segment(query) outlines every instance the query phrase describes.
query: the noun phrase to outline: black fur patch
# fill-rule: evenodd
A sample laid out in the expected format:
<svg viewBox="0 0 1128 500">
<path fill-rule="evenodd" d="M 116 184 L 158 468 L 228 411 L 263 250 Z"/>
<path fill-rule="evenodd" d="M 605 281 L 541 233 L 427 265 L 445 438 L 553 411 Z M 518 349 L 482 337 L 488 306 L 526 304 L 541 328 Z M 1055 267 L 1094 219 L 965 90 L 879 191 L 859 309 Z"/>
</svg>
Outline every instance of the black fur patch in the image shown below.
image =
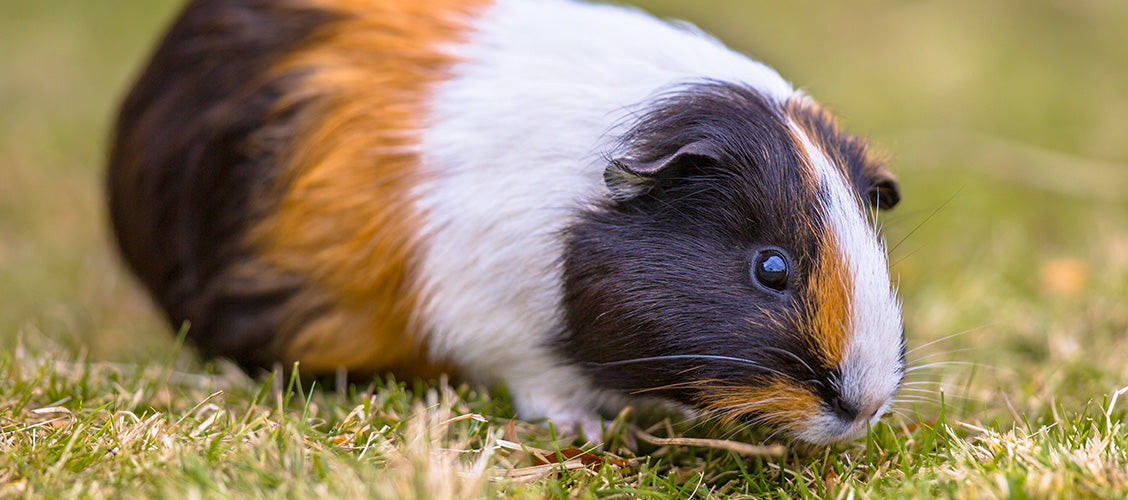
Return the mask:
<svg viewBox="0 0 1128 500">
<path fill-rule="evenodd" d="M 582 213 L 567 232 L 565 256 L 565 297 L 567 329 L 558 349 L 582 365 L 598 387 L 667 397 L 693 405 L 700 394 L 695 385 L 719 381 L 754 386 L 781 375 L 821 396 L 828 404 L 835 396 L 829 381 L 835 378 L 835 368 L 817 357 L 805 320 L 811 304 L 806 284 L 818 258 L 819 234 L 827 229 L 817 206 L 821 191 L 804 171 L 802 150 L 786 123 L 784 105 L 767 100 L 751 88 L 718 82 L 686 85 L 649 104 L 635 126 L 622 139 L 622 156 L 636 162 L 652 162 L 671 155 L 687 144 L 705 140 L 720 147 L 715 160 L 700 159 L 679 167 L 678 175 L 664 179 L 640 196 L 606 203 Z M 781 249 L 789 258 L 792 272 L 787 290 L 782 295 L 757 286 L 750 274 L 750 263 L 763 248 Z"/>
<path fill-rule="evenodd" d="M 299 46 L 333 16 L 282 0 L 195 0 L 186 7 L 170 29 L 122 105 L 109 162 L 109 205 L 114 231 L 126 261 L 152 293 L 174 327 L 191 320 L 189 336 L 207 352 L 227 355 L 246 365 L 267 365 L 278 357 L 269 349 L 277 332 L 271 331 L 279 316 L 290 313 L 282 306 L 305 285 L 295 277 L 282 275 L 255 259 L 242 243 L 256 197 L 271 186 L 277 172 L 274 144 L 284 142 L 286 130 L 265 126 L 286 121 L 269 115 L 291 80 L 285 78 L 267 79 L 266 72 L 282 55 Z M 263 141 L 264 130 L 279 136 Z M 302 318 L 288 318 L 299 324 Z"/>
</svg>

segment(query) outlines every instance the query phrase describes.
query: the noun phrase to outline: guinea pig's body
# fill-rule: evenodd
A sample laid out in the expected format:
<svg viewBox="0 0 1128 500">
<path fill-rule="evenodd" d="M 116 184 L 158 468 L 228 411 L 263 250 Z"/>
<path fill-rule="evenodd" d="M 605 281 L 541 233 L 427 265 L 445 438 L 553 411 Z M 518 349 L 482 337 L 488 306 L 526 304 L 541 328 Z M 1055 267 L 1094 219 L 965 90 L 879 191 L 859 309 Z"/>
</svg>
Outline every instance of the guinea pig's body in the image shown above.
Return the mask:
<svg viewBox="0 0 1128 500">
<path fill-rule="evenodd" d="M 425 375 L 444 370 L 509 387 L 520 415 L 597 429 L 598 417 L 636 395 L 661 397 L 723 416 L 759 422 L 810 442 L 825 443 L 853 437 L 884 412 L 902 378 L 904 347 L 899 306 L 890 284 L 883 244 L 867 218 L 867 205 L 896 203 L 896 184 L 861 141 L 840 131 L 828 114 L 770 70 L 690 28 L 661 22 L 634 10 L 562 0 L 194 0 L 182 13 L 123 105 L 110 164 L 111 215 L 122 252 L 175 326 L 190 321 L 188 336 L 208 354 L 228 356 L 251 368 L 298 361 L 303 372 Z"/>
</svg>

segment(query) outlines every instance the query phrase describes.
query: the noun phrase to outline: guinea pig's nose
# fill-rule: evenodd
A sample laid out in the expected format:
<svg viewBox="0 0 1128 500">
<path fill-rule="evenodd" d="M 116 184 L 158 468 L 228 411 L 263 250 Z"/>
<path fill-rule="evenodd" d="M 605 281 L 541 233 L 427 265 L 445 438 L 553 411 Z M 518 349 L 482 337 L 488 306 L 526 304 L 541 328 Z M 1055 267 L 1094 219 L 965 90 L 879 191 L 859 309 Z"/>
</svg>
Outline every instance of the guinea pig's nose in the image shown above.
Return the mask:
<svg viewBox="0 0 1128 500">
<path fill-rule="evenodd" d="M 841 397 L 837 396 L 830 401 L 830 405 L 835 414 L 844 421 L 853 422 L 857 417 L 859 413 L 858 407 L 850 402 Z"/>
</svg>

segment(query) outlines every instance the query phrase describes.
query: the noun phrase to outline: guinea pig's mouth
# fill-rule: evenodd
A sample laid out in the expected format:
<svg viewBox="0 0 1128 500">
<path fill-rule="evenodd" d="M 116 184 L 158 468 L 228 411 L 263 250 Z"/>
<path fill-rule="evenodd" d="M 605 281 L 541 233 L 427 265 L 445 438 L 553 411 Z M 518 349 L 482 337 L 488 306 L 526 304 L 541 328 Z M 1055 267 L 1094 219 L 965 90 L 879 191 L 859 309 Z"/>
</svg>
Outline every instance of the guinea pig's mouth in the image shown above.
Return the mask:
<svg viewBox="0 0 1128 500">
<path fill-rule="evenodd" d="M 845 418 L 837 411 L 820 410 L 806 420 L 797 424 L 790 432 L 795 439 L 817 445 L 825 445 L 853 441 L 863 436 L 871 426 L 877 423 L 886 412 L 889 405 L 888 401 L 877 409 L 858 414 L 852 418 Z"/>
<path fill-rule="evenodd" d="M 827 445 L 851 441 L 860 437 L 885 414 L 892 400 L 892 396 L 866 406 L 855 405 L 839 402 L 827 402 L 809 390 L 781 380 L 777 380 L 767 384 L 755 386 L 744 386 L 732 385 L 711 387 L 707 394 L 703 394 L 698 406 L 708 414 L 719 416 L 721 420 L 741 421 L 764 426 L 797 440 L 816 445 Z"/>
</svg>

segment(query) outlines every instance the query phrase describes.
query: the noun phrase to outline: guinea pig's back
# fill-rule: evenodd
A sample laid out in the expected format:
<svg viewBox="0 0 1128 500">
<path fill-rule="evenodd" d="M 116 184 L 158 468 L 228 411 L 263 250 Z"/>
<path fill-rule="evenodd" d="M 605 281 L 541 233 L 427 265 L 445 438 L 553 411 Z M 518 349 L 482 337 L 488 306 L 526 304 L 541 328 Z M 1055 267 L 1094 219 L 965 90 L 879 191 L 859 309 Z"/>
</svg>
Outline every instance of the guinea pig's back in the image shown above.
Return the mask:
<svg viewBox="0 0 1128 500">
<path fill-rule="evenodd" d="M 413 278 L 421 221 L 415 197 L 420 183 L 419 140 L 428 90 L 443 77 L 453 60 L 438 48 L 457 39 L 467 29 L 463 22 L 484 2 L 433 0 L 425 2 L 359 2 L 339 0 L 198 0 L 190 3 L 172 26 L 122 105 L 109 162 L 109 213 L 122 254 L 175 327 L 189 322 L 188 336 L 207 353 L 228 356 L 249 367 L 299 360 L 309 372 L 390 370 L 424 374 L 440 364 L 425 358 L 415 316 L 418 296 Z"/>
</svg>

